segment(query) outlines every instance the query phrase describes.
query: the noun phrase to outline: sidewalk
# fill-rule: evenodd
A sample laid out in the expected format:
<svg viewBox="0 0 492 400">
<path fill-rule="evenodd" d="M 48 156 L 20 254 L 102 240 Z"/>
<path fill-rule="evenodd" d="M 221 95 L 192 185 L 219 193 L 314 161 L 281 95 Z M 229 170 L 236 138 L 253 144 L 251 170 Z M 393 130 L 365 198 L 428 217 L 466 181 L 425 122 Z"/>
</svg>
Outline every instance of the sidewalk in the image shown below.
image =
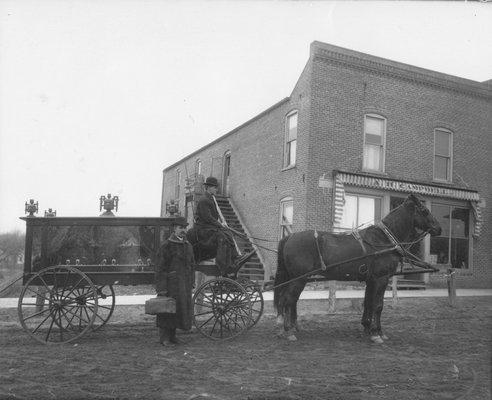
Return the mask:
<svg viewBox="0 0 492 400">
<path fill-rule="evenodd" d="M 447 289 L 426 289 L 424 290 L 398 290 L 398 298 L 437 297 L 448 297 Z M 128 296 L 116 296 L 116 305 L 143 305 L 146 301 L 156 295 L 130 295 Z M 317 300 L 329 298 L 329 290 L 304 290 L 300 297 L 301 300 Z M 456 289 L 457 297 L 482 296 L 492 296 L 492 289 Z M 336 299 L 355 299 L 364 297 L 364 290 L 346 290 L 340 289 L 336 291 Z M 18 298 L 0 298 L 0 308 L 16 308 L 18 304 Z M 273 291 L 263 292 L 263 297 L 265 301 L 273 301 Z M 385 293 L 385 298 L 392 298 L 392 292 L 387 290 Z M 98 304 L 109 304 L 108 299 L 101 301 L 100 299 Z"/>
</svg>

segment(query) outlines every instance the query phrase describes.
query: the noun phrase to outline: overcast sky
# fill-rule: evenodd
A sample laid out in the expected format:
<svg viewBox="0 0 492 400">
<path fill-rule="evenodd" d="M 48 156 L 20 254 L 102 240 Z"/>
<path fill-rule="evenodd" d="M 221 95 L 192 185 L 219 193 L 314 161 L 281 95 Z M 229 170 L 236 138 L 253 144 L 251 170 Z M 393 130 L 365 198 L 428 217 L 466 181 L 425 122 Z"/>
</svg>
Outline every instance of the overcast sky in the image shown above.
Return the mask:
<svg viewBox="0 0 492 400">
<path fill-rule="evenodd" d="M 24 215 L 24 204 L 30 197 L 38 201 L 41 215 L 51 206 L 61 216 L 95 216 L 99 214 L 99 196 L 108 193 L 120 196 L 119 216 L 159 216 L 162 172 L 165 167 L 229 131 L 290 94 L 309 57 L 309 43 L 316 40 L 405 63 L 478 81 L 492 79 L 492 3 L 470 2 L 379 2 L 279 1 L 191 2 L 115 0 L 81 1 L 0 1 L 0 232 L 25 228 L 19 217 Z"/>
</svg>

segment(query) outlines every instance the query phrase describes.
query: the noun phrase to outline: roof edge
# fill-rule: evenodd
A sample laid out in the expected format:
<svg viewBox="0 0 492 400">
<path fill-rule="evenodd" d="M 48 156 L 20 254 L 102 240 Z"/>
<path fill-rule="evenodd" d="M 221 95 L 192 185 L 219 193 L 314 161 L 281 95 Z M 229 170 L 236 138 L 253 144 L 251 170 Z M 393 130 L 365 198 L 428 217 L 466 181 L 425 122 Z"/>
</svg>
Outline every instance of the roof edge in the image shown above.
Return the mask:
<svg viewBox="0 0 492 400">
<path fill-rule="evenodd" d="M 269 112 L 290 100 L 290 97 L 286 97 L 273 105 L 242 124 L 238 126 L 232 130 L 198 149 L 162 170 L 163 173 L 175 167 L 183 162 L 188 159 L 220 141 L 231 135 L 235 133 L 242 128 L 260 118 Z"/>
<path fill-rule="evenodd" d="M 380 73 L 402 77 L 451 89 L 475 94 L 484 97 L 492 98 L 492 88 L 489 84 L 439 72 L 388 59 L 317 41 L 313 41 L 310 46 L 310 53 L 312 57 L 318 57 L 336 62 L 341 63 L 355 67 L 369 69 Z"/>
</svg>

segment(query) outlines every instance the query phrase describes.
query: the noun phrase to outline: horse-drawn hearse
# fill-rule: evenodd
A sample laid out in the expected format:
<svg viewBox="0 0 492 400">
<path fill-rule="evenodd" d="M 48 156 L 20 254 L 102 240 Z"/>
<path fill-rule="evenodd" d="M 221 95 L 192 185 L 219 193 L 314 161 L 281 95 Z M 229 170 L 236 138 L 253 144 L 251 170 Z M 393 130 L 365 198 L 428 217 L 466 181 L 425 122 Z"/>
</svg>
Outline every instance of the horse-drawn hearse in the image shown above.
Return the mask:
<svg viewBox="0 0 492 400">
<path fill-rule="evenodd" d="M 146 217 L 116 217 L 111 211 L 115 203 L 101 201 L 101 207 L 105 204 L 106 212 L 98 217 L 35 217 L 32 206 L 29 216 L 21 218 L 26 222 L 26 236 L 23 281 L 23 285 L 18 303 L 18 315 L 23 329 L 34 339 L 47 344 L 72 342 L 88 332 L 100 329 L 112 316 L 115 306 L 115 285 L 154 285 L 155 265 L 159 248 L 165 239 L 169 237 L 174 218 Z M 193 323 L 202 334 L 212 339 L 229 339 L 242 333 L 258 322 L 263 310 L 263 298 L 258 284 L 244 277 L 233 279 L 221 277 L 214 262 L 205 262 L 195 268 L 210 277 L 194 291 L 195 314 Z M 241 265 L 237 265 L 235 277 Z"/>
<path fill-rule="evenodd" d="M 158 250 L 165 239 L 170 235 L 173 218 L 152 217 L 116 217 L 111 212 L 111 202 L 100 201 L 107 211 L 99 217 L 35 217 L 31 209 L 29 216 L 21 218 L 26 222 L 26 237 L 23 285 L 18 304 L 18 313 L 22 328 L 35 339 L 47 344 L 72 342 L 88 332 L 98 330 L 110 319 L 115 307 L 115 285 L 152 285 Z M 296 232 L 282 239 L 278 246 L 278 265 L 274 282 L 264 288 L 273 289 L 275 306 L 287 337 L 293 341 L 297 315 L 296 305 L 302 290 L 313 277 L 329 280 L 366 281 L 366 288 L 362 324 L 375 342 L 381 342 L 385 337 L 382 332 L 380 320 L 384 294 L 390 276 L 410 271 L 398 271 L 398 265 L 405 260 L 416 266 L 419 272 L 433 272 L 437 270 L 410 253 L 408 248 L 429 233 L 435 235 L 441 233 L 439 224 L 417 197 L 411 195 L 376 225 L 348 234 L 311 231 Z M 237 275 L 243 264 L 238 262 L 227 275 L 221 274 L 217 266 L 211 261 L 200 263 L 196 268 L 209 278 L 194 290 L 194 324 L 199 332 L 212 339 L 221 340 L 233 338 L 245 332 L 257 323 L 264 311 L 262 289 L 258 283 Z"/>
</svg>

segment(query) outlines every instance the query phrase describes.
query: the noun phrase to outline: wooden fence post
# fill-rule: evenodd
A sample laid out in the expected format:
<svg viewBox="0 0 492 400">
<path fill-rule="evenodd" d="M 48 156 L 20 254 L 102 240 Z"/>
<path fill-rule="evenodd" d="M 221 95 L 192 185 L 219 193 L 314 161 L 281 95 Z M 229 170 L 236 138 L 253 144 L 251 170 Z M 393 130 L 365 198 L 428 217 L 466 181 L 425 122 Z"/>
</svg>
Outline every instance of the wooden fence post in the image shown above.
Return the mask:
<svg viewBox="0 0 492 400">
<path fill-rule="evenodd" d="M 446 275 L 447 279 L 448 293 L 449 299 L 449 303 L 453 308 L 456 304 L 456 291 L 455 274 L 455 270 L 454 272 L 451 268 L 447 270 L 448 274 Z"/>
<path fill-rule="evenodd" d="M 392 276 L 392 281 L 391 285 L 392 289 L 392 293 L 393 305 L 395 305 L 398 303 L 397 284 L 397 276 L 395 275 Z"/>
<path fill-rule="evenodd" d="M 336 308 L 336 281 L 330 280 L 332 281 L 328 281 L 329 294 L 328 305 L 328 310 L 330 313 L 334 313 Z"/>
</svg>

